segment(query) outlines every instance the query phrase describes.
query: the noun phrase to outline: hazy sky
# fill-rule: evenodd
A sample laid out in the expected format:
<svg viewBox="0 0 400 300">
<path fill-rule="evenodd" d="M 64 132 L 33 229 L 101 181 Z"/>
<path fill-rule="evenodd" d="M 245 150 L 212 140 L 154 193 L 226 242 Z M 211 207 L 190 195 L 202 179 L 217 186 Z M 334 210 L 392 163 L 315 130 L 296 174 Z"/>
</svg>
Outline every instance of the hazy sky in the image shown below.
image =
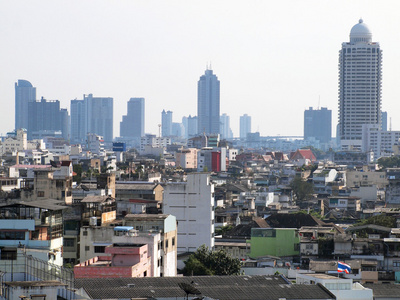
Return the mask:
<svg viewBox="0 0 400 300">
<path fill-rule="evenodd" d="M 373 33 L 373 41 L 379 42 L 383 51 L 383 90 L 382 107 L 392 119 L 392 130 L 400 130 L 400 87 L 400 16 L 400 0 L 377 1 L 287 0 L 234 1 L 206 0 L 159 1 L 145 0 L 100 0 L 36 1 L 0 0 L 0 106 L 0 134 L 14 129 L 14 83 L 19 79 L 29 80 L 36 88 L 38 100 L 42 96 L 49 100 L 60 100 L 62 108 L 69 108 L 71 99 L 82 99 L 83 94 L 114 98 L 114 136 L 119 136 L 119 123 L 127 109 L 127 101 L 132 97 L 146 97 L 146 133 L 157 133 L 162 109 L 173 110 L 173 122 L 181 122 L 182 115 L 197 115 L 197 82 L 209 61 L 221 84 L 221 112 L 231 116 L 231 127 L 236 137 L 239 133 L 239 116 L 246 113 L 252 116 L 252 131 L 258 131 L 263 135 L 303 135 L 303 111 L 310 106 L 327 107 L 332 110 L 333 134 L 337 123 L 338 89 L 338 53 L 342 42 L 348 42 L 351 28 L 362 17 Z"/>
</svg>

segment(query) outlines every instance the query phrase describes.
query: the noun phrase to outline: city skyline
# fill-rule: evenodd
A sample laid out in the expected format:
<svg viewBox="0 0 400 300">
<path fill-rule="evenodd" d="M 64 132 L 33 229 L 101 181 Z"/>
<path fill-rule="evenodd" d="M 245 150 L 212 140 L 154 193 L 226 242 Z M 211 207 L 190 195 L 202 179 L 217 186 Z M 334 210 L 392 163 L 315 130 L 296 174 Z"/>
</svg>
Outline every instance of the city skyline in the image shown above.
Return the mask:
<svg viewBox="0 0 400 300">
<path fill-rule="evenodd" d="M 244 6 L 236 2 L 224 2 L 180 3 L 173 1 L 167 3 L 127 1 L 112 4 L 101 1 L 82 3 L 72 1 L 55 4 L 45 0 L 38 6 L 27 1 L 3 2 L 1 13 L 2 36 L 4 43 L 2 59 L 3 72 L 0 76 L 1 106 L 10 107 L 10 111 L 3 109 L 0 116 L 0 134 L 14 129 L 13 105 L 7 105 L 15 99 L 13 85 L 18 79 L 29 80 L 37 89 L 37 100 L 41 98 L 60 100 L 60 107 L 68 107 L 71 99 L 90 93 L 98 97 L 113 97 L 115 102 L 114 117 L 114 136 L 119 136 L 119 123 L 126 114 L 126 102 L 133 97 L 146 97 L 146 132 L 157 134 L 161 111 L 167 102 L 177 121 L 183 116 L 196 115 L 196 83 L 206 64 L 210 62 L 221 83 L 221 112 L 229 115 L 234 136 L 239 136 L 239 117 L 244 111 L 252 116 L 253 131 L 259 131 L 261 135 L 303 135 L 303 110 L 311 106 L 322 106 L 332 110 L 333 137 L 337 122 L 338 54 L 341 43 L 347 39 L 351 27 L 362 17 L 368 25 L 384 51 L 382 110 L 387 111 L 394 131 L 400 129 L 400 121 L 393 116 L 398 108 L 397 70 L 400 66 L 400 59 L 397 54 L 400 42 L 395 37 L 400 22 L 395 14 L 400 4 L 396 1 L 375 2 L 371 1 L 338 1 L 323 4 L 317 1 L 251 2 Z M 91 15 L 90 21 L 85 17 Z"/>
</svg>

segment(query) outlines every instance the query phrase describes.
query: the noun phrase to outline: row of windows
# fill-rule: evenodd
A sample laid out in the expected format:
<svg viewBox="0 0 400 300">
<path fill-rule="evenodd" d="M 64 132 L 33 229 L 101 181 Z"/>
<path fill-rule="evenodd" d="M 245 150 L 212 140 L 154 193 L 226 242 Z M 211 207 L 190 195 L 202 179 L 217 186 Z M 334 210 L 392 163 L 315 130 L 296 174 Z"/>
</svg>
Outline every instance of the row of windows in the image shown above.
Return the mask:
<svg viewBox="0 0 400 300">
<path fill-rule="evenodd" d="M 0 234 L 0 240 L 25 240 L 25 232 L 21 231 L 1 231 Z"/>
</svg>

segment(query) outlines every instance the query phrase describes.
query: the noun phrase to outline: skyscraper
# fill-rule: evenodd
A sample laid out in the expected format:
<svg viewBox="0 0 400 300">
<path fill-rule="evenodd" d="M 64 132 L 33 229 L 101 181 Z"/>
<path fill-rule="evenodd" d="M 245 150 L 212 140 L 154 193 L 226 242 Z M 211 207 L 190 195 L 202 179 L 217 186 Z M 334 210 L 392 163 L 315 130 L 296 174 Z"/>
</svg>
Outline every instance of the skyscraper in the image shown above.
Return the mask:
<svg viewBox="0 0 400 300">
<path fill-rule="evenodd" d="M 85 95 L 83 100 L 71 100 L 71 141 L 74 143 L 85 143 L 89 132 L 103 137 L 105 142 L 111 143 L 113 139 L 113 98 L 107 97 L 95 97 L 91 94 Z"/>
<path fill-rule="evenodd" d="M 388 129 L 388 125 L 387 120 L 388 122 L 387 118 L 388 116 L 387 112 L 382 112 L 382 121 L 381 119 L 382 127 L 382 131 L 387 131 Z"/>
<path fill-rule="evenodd" d="M 309 109 L 304 111 L 304 139 L 314 138 L 322 143 L 327 143 L 331 141 L 332 121 L 332 111 L 326 108 L 322 107 L 321 109 L 315 110 L 311 107 Z"/>
<path fill-rule="evenodd" d="M 361 150 L 362 142 L 362 124 L 376 124 L 381 129 L 381 87 L 382 65 L 382 52 L 378 42 L 372 42 L 372 33 L 366 24 L 360 19 L 358 24 L 353 26 L 350 33 L 350 42 L 344 42 L 340 51 L 339 61 L 339 132 L 337 133 L 340 137 L 342 150 Z"/>
<path fill-rule="evenodd" d="M 162 116 L 162 120 L 161 125 L 162 125 L 161 129 L 161 133 L 163 137 L 167 137 L 172 135 L 172 120 L 173 112 L 171 111 L 167 111 L 167 113 L 164 109 L 161 114 Z"/>
<path fill-rule="evenodd" d="M 127 115 L 123 116 L 122 122 L 120 122 L 120 136 L 122 137 L 139 139 L 145 135 L 145 98 L 130 98 L 127 104 Z"/>
<path fill-rule="evenodd" d="M 36 101 L 36 88 L 32 86 L 31 82 L 24 80 L 19 80 L 15 85 L 15 130 L 23 128 L 28 129 L 28 103 Z"/>
<path fill-rule="evenodd" d="M 68 123 L 68 111 L 65 109 L 60 109 L 60 102 L 57 100 L 48 101 L 42 97 L 40 101 L 32 101 L 28 103 L 28 107 L 29 111 L 28 119 L 27 136 L 28 140 L 38 138 L 42 138 L 45 136 L 54 136 L 61 137 L 67 140 L 68 138 L 68 131 L 67 127 Z"/>
<path fill-rule="evenodd" d="M 225 113 L 220 116 L 220 129 L 221 139 L 229 139 L 233 138 L 232 129 L 231 131 L 230 124 L 230 116 L 229 116 Z"/>
<path fill-rule="evenodd" d="M 207 69 L 198 82 L 198 133 L 200 134 L 204 133 L 208 134 L 212 133 L 217 134 L 220 132 L 220 82 L 215 74 L 214 76 L 213 70 Z"/>
<path fill-rule="evenodd" d="M 247 133 L 251 133 L 251 116 L 249 116 L 246 114 L 242 115 L 244 116 L 240 116 L 240 139 L 246 139 L 247 135 Z"/>
<path fill-rule="evenodd" d="M 191 138 L 197 135 L 198 131 L 197 118 L 197 116 L 193 116 L 193 118 L 190 114 L 188 117 L 182 117 L 182 123 L 185 129 L 185 138 Z"/>
</svg>

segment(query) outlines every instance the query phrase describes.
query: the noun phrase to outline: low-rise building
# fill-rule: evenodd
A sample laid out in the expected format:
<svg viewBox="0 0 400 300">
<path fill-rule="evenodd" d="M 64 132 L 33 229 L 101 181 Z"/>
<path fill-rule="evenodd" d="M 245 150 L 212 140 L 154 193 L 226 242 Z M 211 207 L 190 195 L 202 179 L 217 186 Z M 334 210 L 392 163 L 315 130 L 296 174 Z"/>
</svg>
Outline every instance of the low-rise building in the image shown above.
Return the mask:
<svg viewBox="0 0 400 300">
<path fill-rule="evenodd" d="M 150 275 L 151 269 L 151 257 L 148 252 L 148 246 L 145 244 L 114 244 L 111 246 L 106 247 L 105 252 L 111 256 L 97 256 L 93 258 L 74 266 L 74 270 L 75 278 L 108 278 L 141 277 L 146 277 Z"/>
<path fill-rule="evenodd" d="M 373 300 L 373 292 L 370 288 L 365 288 L 359 283 L 353 283 L 353 279 L 345 279 L 332 276 L 325 274 L 297 274 L 296 281 L 297 284 L 320 284 L 322 285 L 335 295 L 337 300 L 359 299 L 366 300 Z"/>
<path fill-rule="evenodd" d="M 18 250 L 22 251 L 26 254 L 59 266 L 63 264 L 62 256 L 63 236 L 63 210 L 68 207 L 62 206 L 63 202 L 50 199 L 26 202 L 22 202 L 11 204 L 4 204 L 0 206 L 0 246 L 1 250 L 0 269 L 9 273 L 11 265 L 8 260 L 16 260 L 18 254 Z"/>
</svg>

